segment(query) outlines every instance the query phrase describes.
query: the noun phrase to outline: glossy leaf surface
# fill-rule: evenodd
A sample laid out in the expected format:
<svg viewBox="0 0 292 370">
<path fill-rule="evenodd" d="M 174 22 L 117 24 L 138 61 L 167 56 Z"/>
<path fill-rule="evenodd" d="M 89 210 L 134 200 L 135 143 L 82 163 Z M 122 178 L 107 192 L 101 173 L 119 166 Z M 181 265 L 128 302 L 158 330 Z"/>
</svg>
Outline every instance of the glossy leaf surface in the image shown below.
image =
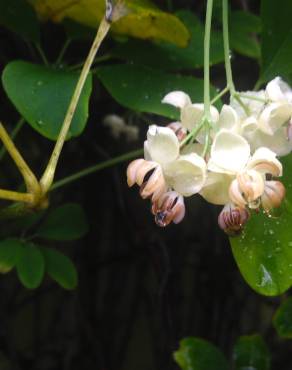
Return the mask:
<svg viewBox="0 0 292 370">
<path fill-rule="evenodd" d="M 20 249 L 19 258 L 18 256 L 16 267 L 19 279 L 26 288 L 30 289 L 34 289 L 38 287 L 41 283 L 43 278 L 45 269 L 45 265 L 43 256 L 37 246 L 29 243 L 22 243 L 22 248 Z"/>
<path fill-rule="evenodd" d="M 291 176 L 292 170 L 292 154 L 280 160 L 283 162 L 284 174 L 283 181 L 287 191 L 285 204 L 275 217 L 269 217 L 265 213 L 254 214 L 247 224 L 242 236 L 230 238 L 233 253 L 239 268 L 244 278 L 253 289 L 259 293 L 264 295 L 273 296 L 281 294 L 291 287 L 292 283 L 292 180 Z"/>
<path fill-rule="evenodd" d="M 54 280 L 61 286 L 65 289 L 69 289 L 70 290 L 76 288 L 78 281 L 77 272 L 74 265 L 71 260 L 71 259 L 66 256 L 55 249 L 42 247 L 41 251 L 44 257 L 46 269 L 46 271 L 50 277 Z"/>
<path fill-rule="evenodd" d="M 10 271 L 16 265 L 18 257 L 19 257 L 20 253 L 20 249 L 22 248 L 22 244 L 19 240 L 15 239 L 5 239 L 0 242 L 0 272 L 2 273 L 6 273 Z"/>
<path fill-rule="evenodd" d="M 136 37 L 144 39 L 156 39 L 168 41 L 182 47 L 187 45 L 189 38 L 189 34 L 186 28 L 178 18 L 171 14 L 159 10 L 154 4 L 149 1 L 141 0 L 126 0 L 125 5 L 127 14 L 112 25 L 112 30 L 117 33 Z M 105 13 L 105 2 L 102 0 L 81 0 L 77 1 L 67 0 L 34 0 L 32 2 L 41 15 L 56 21 L 60 21 L 67 17 L 91 27 L 97 28 L 99 22 Z M 168 32 L 171 28 L 172 32 Z"/>
<path fill-rule="evenodd" d="M 142 112 L 154 113 L 174 119 L 179 118 L 179 111 L 168 105 L 161 103 L 162 98 L 168 93 L 175 90 L 181 90 L 189 94 L 192 100 L 196 102 L 202 102 L 203 98 L 203 80 L 192 77 L 171 74 L 141 66 L 131 65 L 114 65 L 105 67 L 98 68 L 97 75 L 105 87 L 117 102 L 126 107 Z M 212 89 L 212 93 L 215 94 L 215 89 Z"/>
<path fill-rule="evenodd" d="M 183 10 L 176 13 L 187 28 L 191 36 L 188 46 L 183 48 L 167 43 L 154 43 L 143 41 L 131 40 L 119 44 L 113 51 L 113 55 L 122 59 L 127 60 L 133 63 L 166 70 L 172 70 L 191 69 L 201 67 L 203 66 L 204 40 L 204 26 L 194 13 L 189 11 Z M 223 53 L 222 33 L 215 30 L 212 33 L 211 41 L 210 60 L 211 65 L 221 62 L 224 58 Z"/>
<path fill-rule="evenodd" d="M 174 357 L 176 361 L 182 370 L 228 370 L 229 368 L 228 364 L 222 352 L 217 349 L 214 345 L 202 339 L 193 337 L 189 337 L 184 339 L 180 341 L 180 346 L 178 350 L 174 353 Z"/>
<path fill-rule="evenodd" d="M 243 336 L 238 339 L 234 347 L 233 353 L 234 369 L 237 370 L 270 370 L 270 357 L 268 349 L 264 341 L 260 335 L 252 335 L 250 336 Z"/>
<path fill-rule="evenodd" d="M 79 76 L 78 73 L 58 70 L 21 61 L 15 61 L 8 64 L 3 71 L 2 80 L 4 88 L 8 96 L 19 112 L 34 129 L 44 136 L 52 140 L 56 140 L 61 127 Z M 68 138 L 80 135 L 84 129 L 88 118 L 88 107 L 92 83 L 92 77 L 89 75 L 86 82 L 75 113 L 69 133 Z"/>
<path fill-rule="evenodd" d="M 283 338 L 287 338 L 292 339 L 292 297 L 288 297 L 285 301 L 282 302 L 280 306 L 277 310 L 273 319 L 273 324 L 276 329 L 279 336 Z"/>
</svg>

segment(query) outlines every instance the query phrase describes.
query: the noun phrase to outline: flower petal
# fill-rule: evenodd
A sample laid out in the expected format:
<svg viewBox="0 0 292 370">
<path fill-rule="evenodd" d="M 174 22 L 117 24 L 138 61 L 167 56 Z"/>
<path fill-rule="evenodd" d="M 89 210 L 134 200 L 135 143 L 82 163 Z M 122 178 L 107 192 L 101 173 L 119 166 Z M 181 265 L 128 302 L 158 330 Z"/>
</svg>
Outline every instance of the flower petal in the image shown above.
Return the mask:
<svg viewBox="0 0 292 370">
<path fill-rule="evenodd" d="M 188 105 L 186 107 L 181 110 L 181 122 L 183 126 L 184 127 L 188 130 L 190 131 L 194 129 L 195 128 L 197 124 L 199 124 L 204 114 L 204 104 L 202 103 L 198 103 L 194 104 Z M 213 106 L 210 107 L 212 121 L 215 123 L 217 122 L 219 118 L 219 114 L 217 109 Z"/>
<path fill-rule="evenodd" d="M 248 169 L 254 169 L 259 172 L 264 174 L 269 173 L 273 175 L 274 176 L 282 176 L 282 165 L 280 161 L 276 158 L 276 153 L 275 153 L 271 150 L 268 148 L 262 147 L 258 149 L 257 149 L 250 160 L 247 166 Z"/>
<path fill-rule="evenodd" d="M 268 98 L 273 101 L 277 102 L 282 101 L 290 101 L 291 103 L 292 95 L 292 91 L 289 85 L 285 82 L 279 77 L 276 77 L 266 85 L 266 93 Z"/>
<path fill-rule="evenodd" d="M 258 123 L 258 128 L 267 134 L 272 135 L 290 119 L 292 114 L 292 104 L 288 103 L 271 103 L 266 107 L 260 115 Z"/>
<path fill-rule="evenodd" d="M 207 179 L 203 188 L 200 193 L 200 194 L 204 199 L 213 204 L 220 205 L 224 205 L 230 201 L 229 194 L 229 187 L 234 177 L 226 174 L 221 173 L 209 172 L 207 176 Z"/>
<path fill-rule="evenodd" d="M 211 155 L 210 159 L 208 163 L 208 169 L 214 172 L 218 172 L 234 174 L 242 170 L 245 166 L 250 156 L 250 147 L 247 141 L 241 136 L 235 133 L 222 129 L 216 135 L 213 142 L 211 149 Z"/>
<path fill-rule="evenodd" d="M 191 104 L 191 100 L 189 96 L 185 93 L 181 91 L 174 91 L 169 93 L 163 98 L 162 103 L 164 103 L 169 104 L 181 109 Z"/>
<path fill-rule="evenodd" d="M 146 150 L 145 154 L 151 157 L 152 160 L 161 164 L 162 165 L 174 161 L 178 157 L 179 153 L 179 142 L 177 137 L 174 132 L 170 128 L 157 126 L 155 125 L 150 125 L 147 134 L 147 141 L 145 144 Z"/>
<path fill-rule="evenodd" d="M 224 104 L 221 110 L 219 117 L 218 125 L 218 130 L 223 129 L 225 129 L 236 132 L 239 130 L 239 118 L 236 111 L 229 105 Z"/>
<path fill-rule="evenodd" d="M 202 188 L 205 182 L 206 178 L 206 164 L 203 158 L 193 152 L 192 154 L 184 155 L 180 156 L 177 160 L 165 167 L 165 173 L 167 180 L 167 182 L 175 191 L 184 196 L 190 196 L 199 192 Z"/>
</svg>

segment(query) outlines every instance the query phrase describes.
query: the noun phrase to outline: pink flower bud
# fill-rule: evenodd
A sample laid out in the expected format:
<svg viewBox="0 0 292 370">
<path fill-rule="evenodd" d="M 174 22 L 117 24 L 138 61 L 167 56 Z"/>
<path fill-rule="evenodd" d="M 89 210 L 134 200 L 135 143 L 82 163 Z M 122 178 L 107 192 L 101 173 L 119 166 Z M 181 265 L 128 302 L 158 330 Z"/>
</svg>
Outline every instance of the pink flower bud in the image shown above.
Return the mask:
<svg viewBox="0 0 292 370">
<path fill-rule="evenodd" d="M 248 220 L 250 216 L 248 210 L 245 208 L 241 208 L 231 203 L 225 205 L 218 217 L 218 223 L 220 228 L 226 233 L 231 236 L 234 236 L 240 234 L 243 228 L 243 227 Z"/>
<path fill-rule="evenodd" d="M 271 209 L 276 208 L 280 206 L 285 196 L 286 191 L 284 185 L 279 181 L 266 181 L 265 183 L 265 187 L 263 195 L 261 197 L 261 204 L 263 208 L 268 213 Z"/>
<path fill-rule="evenodd" d="M 154 201 L 167 191 L 167 186 L 163 174 L 161 166 L 157 163 L 152 161 L 147 161 L 143 159 L 137 159 L 130 163 L 127 169 L 127 182 L 129 187 L 133 186 L 135 183 L 140 186 L 140 194 L 143 199 L 148 198 L 152 198 L 152 201 Z"/>
<path fill-rule="evenodd" d="M 179 141 L 180 142 L 184 140 L 184 139 L 187 135 L 187 130 L 182 126 L 180 122 L 172 122 L 166 127 L 168 127 L 172 130 L 173 130 Z"/>
<path fill-rule="evenodd" d="M 185 213 L 185 208 L 184 201 L 183 197 L 174 191 L 170 191 L 161 195 L 157 200 L 153 202 L 152 207 L 152 212 L 155 216 L 155 221 L 158 226 L 163 227 L 167 226 L 169 223 L 173 222 L 176 224 L 182 221 L 184 217 Z"/>
</svg>

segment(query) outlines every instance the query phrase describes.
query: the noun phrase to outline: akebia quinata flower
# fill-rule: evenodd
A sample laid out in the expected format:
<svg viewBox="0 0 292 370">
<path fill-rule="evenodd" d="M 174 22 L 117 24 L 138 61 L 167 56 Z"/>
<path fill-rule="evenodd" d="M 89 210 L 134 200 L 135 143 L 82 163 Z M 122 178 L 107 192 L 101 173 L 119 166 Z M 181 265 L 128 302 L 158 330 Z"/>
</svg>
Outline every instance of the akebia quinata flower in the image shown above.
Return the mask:
<svg viewBox="0 0 292 370">
<path fill-rule="evenodd" d="M 265 90 L 239 93 L 231 97 L 231 103 L 223 105 L 219 113 L 215 106 L 210 106 L 210 113 L 206 119 L 204 105 L 200 103 L 193 103 L 188 95 L 181 91 L 169 92 L 161 102 L 177 107 L 180 115 L 180 121 L 172 122 L 166 127 L 150 125 L 147 134 L 147 139 L 144 144 L 144 158 L 133 161 L 128 167 L 127 174 L 129 186 L 138 184 L 142 198 L 149 198 L 152 204 L 151 208 L 157 225 L 162 226 L 181 222 L 185 214 L 184 198 L 198 194 L 211 203 L 225 206 L 218 218 L 219 226 L 230 235 L 236 235 L 240 233 L 251 216 L 255 217 L 260 210 L 266 213 L 280 206 L 285 196 L 285 188 L 280 180 L 283 170 L 279 157 L 290 153 L 292 149 L 292 89 L 278 76 L 268 84 Z"/>
</svg>

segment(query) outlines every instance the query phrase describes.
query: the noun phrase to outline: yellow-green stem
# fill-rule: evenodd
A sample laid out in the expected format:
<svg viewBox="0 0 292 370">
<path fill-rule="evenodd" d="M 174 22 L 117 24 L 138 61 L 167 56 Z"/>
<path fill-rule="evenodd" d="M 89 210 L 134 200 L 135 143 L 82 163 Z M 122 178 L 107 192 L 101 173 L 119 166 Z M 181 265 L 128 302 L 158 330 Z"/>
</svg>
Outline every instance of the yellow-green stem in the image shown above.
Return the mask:
<svg viewBox="0 0 292 370">
<path fill-rule="evenodd" d="M 28 192 L 36 194 L 39 192 L 39 184 L 34 174 L 29 167 L 21 155 L 18 150 L 9 136 L 1 122 L 0 124 L 0 137 L 6 149 L 14 161 L 22 175 L 27 188 Z"/>
<path fill-rule="evenodd" d="M 40 181 L 41 186 L 44 193 L 46 193 L 52 185 L 58 161 L 72 121 L 82 90 L 85 83 L 96 54 L 98 50 L 101 43 L 107 34 L 110 28 L 109 23 L 104 17 L 101 22 L 95 38 L 90 51 L 84 65 L 79 79 L 73 95 L 67 112 L 59 135 L 51 156 L 48 164 Z"/>
<path fill-rule="evenodd" d="M 25 193 L 21 193 L 13 191 L 8 190 L 0 189 L 0 198 L 3 199 L 19 202 L 30 203 L 32 204 L 34 201 L 34 196 L 33 194 Z"/>
</svg>

